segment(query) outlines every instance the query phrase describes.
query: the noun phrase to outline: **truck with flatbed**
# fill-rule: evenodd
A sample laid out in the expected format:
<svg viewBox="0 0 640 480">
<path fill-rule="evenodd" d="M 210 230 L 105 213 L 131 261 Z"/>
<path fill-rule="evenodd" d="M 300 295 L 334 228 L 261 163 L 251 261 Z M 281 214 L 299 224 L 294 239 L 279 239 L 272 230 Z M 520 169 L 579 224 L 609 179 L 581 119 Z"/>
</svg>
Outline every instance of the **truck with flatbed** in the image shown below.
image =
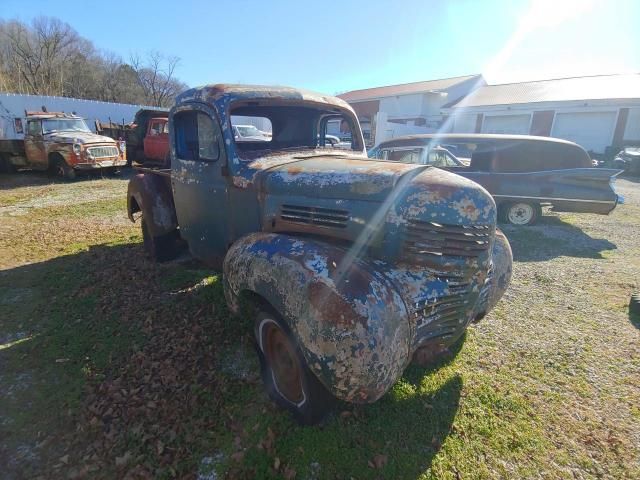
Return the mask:
<svg viewBox="0 0 640 480">
<path fill-rule="evenodd" d="M 153 260 L 166 260 L 175 255 L 178 242 L 186 244 L 192 256 L 222 270 L 226 304 L 237 315 L 250 315 L 263 382 L 270 397 L 302 423 L 314 423 L 323 418 L 335 398 L 352 403 L 373 403 L 388 391 L 411 361 L 435 358 L 462 338 L 467 327 L 487 314 L 499 300 L 510 282 L 512 258 L 509 242 L 496 227 L 496 204 L 489 193 L 473 181 L 431 166 L 368 160 L 357 118 L 349 105 L 337 98 L 294 88 L 218 84 L 192 89 L 179 95 L 169 115 L 170 169 L 140 168 L 128 183 L 127 208 L 130 219 L 141 223 L 144 249 Z M 234 120 L 251 117 L 271 125 L 271 137 L 262 141 L 244 141 L 233 133 Z M 350 149 L 334 148 L 327 138 L 327 122 L 343 121 L 351 133 Z"/>
<path fill-rule="evenodd" d="M 25 112 L 24 117 L 11 118 L 11 126 L 4 125 L 1 130 L 3 134 L 0 140 L 0 170 L 9 173 L 23 168 L 48 171 L 68 180 L 75 178 L 78 171 L 104 170 L 115 170 L 126 164 L 126 144 L 91 132 L 83 118 L 76 115 L 59 112 L 35 111 L 37 112 Z M 6 124 L 7 119 L 3 118 Z"/>
</svg>

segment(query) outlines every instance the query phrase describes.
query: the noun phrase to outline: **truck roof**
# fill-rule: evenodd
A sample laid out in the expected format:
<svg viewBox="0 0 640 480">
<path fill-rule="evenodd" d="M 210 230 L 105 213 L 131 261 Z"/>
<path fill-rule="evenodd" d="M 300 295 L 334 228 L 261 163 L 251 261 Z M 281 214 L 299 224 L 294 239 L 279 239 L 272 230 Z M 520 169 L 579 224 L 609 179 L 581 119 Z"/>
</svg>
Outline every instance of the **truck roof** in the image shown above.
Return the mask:
<svg viewBox="0 0 640 480">
<path fill-rule="evenodd" d="M 312 91 L 283 86 L 248 85 L 236 84 L 212 84 L 189 89 L 177 96 L 176 100 L 176 104 L 191 101 L 206 101 L 211 102 L 223 97 L 231 97 L 232 101 L 241 100 L 266 100 L 270 101 L 287 100 L 296 100 L 314 102 L 342 108 L 351 109 L 347 102 L 336 97 Z"/>
<path fill-rule="evenodd" d="M 69 114 L 62 112 L 53 112 L 31 111 L 26 111 L 25 113 L 27 118 L 40 118 L 44 119 L 53 118 L 76 118 L 78 119 L 82 117 L 73 114 Z"/>
</svg>

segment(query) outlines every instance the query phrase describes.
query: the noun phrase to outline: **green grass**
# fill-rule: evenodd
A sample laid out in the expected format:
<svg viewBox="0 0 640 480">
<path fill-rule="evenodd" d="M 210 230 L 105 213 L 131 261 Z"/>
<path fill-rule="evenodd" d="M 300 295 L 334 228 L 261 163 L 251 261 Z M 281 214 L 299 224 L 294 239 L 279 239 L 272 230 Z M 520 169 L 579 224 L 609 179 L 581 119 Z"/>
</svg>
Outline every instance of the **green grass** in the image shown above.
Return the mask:
<svg viewBox="0 0 640 480">
<path fill-rule="evenodd" d="M 637 369 L 639 328 L 624 306 L 630 286 L 619 268 L 636 268 L 638 245 L 595 253 L 587 247 L 544 235 L 541 229 L 509 232 L 517 259 L 510 294 L 485 321 L 470 330 L 455 354 L 426 369 L 412 366 L 377 404 L 362 406 L 339 404 L 334 414 L 319 426 L 301 427 L 271 403 L 262 389 L 251 341 L 250 316 L 230 317 L 225 304 L 220 274 L 192 261 L 153 265 L 143 257 L 139 227 L 125 220 L 124 181 L 121 198 L 33 209 L 23 215 L 0 218 L 9 227 L 0 252 L 0 390 L 0 463 L 16 476 L 111 478 L 135 477 L 172 478 L 203 472 L 202 458 L 217 458 L 210 467 L 231 478 L 411 478 L 638 478 L 640 390 L 633 376 Z M 554 220 L 553 227 L 583 240 L 580 215 Z M 0 190 L 0 204 L 29 200 L 43 189 Z M 583 267 L 572 278 L 561 279 L 556 272 L 579 261 Z M 45 195 L 61 194 L 65 184 L 48 185 Z M 592 275 L 593 267 L 603 268 L 606 274 Z M 114 188 L 106 182 L 89 187 Z M 621 215 L 636 215 L 621 208 Z"/>
</svg>

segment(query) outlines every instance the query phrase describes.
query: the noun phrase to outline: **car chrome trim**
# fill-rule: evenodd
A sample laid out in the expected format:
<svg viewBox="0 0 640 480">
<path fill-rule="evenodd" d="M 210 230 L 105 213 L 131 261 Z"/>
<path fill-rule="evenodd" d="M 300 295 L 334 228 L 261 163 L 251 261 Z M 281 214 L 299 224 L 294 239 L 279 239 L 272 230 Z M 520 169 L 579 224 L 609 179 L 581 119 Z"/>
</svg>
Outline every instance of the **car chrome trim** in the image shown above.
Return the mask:
<svg viewBox="0 0 640 480">
<path fill-rule="evenodd" d="M 617 202 L 614 200 L 607 201 L 601 200 L 573 199 L 568 198 L 546 197 L 522 196 L 493 194 L 492 196 L 495 197 L 507 198 L 522 199 L 536 200 L 545 201 L 565 201 L 576 202 L 595 203 L 610 204 L 614 204 Z"/>
</svg>

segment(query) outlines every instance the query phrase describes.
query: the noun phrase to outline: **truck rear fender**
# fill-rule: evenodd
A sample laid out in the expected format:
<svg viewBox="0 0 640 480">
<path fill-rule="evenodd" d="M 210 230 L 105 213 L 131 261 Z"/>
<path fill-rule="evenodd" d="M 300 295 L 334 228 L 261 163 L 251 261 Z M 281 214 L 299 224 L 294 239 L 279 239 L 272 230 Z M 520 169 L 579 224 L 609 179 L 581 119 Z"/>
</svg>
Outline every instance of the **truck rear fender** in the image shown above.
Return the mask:
<svg viewBox="0 0 640 480">
<path fill-rule="evenodd" d="M 350 260 L 346 249 L 311 239 L 302 239 L 280 234 L 253 233 L 237 241 L 227 253 L 224 264 L 224 279 L 225 295 L 232 310 L 238 312 L 240 296 L 247 291 L 257 294 L 278 311 L 288 324 L 310 369 L 330 392 L 339 399 L 357 403 L 373 402 L 382 396 L 398 379 L 409 361 L 411 333 L 406 306 L 390 282 L 371 264 L 361 259 Z"/>
<path fill-rule="evenodd" d="M 141 173 L 132 177 L 128 184 L 127 207 L 128 217 L 134 223 L 136 219 L 135 213 L 142 212 L 142 216 L 146 219 L 151 235 L 158 236 L 174 231 L 178 226 L 174 202 L 170 185 L 163 176 Z"/>
</svg>

